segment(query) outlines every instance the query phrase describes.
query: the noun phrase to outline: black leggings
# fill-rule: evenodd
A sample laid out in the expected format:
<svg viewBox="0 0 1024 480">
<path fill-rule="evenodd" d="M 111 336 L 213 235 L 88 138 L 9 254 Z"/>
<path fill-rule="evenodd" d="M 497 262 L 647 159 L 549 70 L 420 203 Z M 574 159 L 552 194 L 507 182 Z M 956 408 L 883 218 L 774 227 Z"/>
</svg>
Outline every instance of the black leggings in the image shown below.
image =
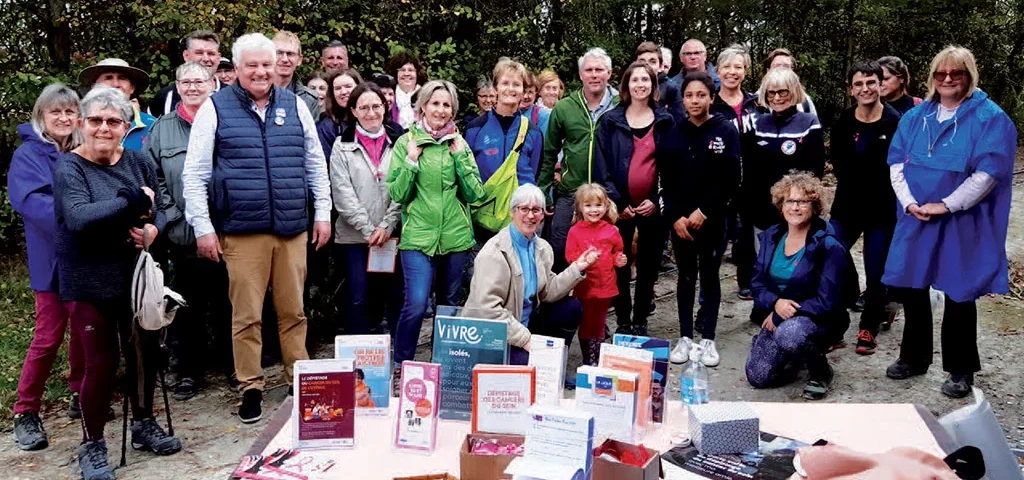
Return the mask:
<svg viewBox="0 0 1024 480">
<path fill-rule="evenodd" d="M 944 298 L 944 311 L 941 328 L 941 352 L 944 371 L 956 374 L 965 374 L 980 371 L 980 360 L 977 342 L 977 309 L 974 301 L 957 303 L 947 295 Z M 896 290 L 899 299 L 903 302 L 906 320 L 899 359 L 915 367 L 927 368 L 932 362 L 933 342 L 933 321 L 929 289 L 905 289 Z"/>
</svg>

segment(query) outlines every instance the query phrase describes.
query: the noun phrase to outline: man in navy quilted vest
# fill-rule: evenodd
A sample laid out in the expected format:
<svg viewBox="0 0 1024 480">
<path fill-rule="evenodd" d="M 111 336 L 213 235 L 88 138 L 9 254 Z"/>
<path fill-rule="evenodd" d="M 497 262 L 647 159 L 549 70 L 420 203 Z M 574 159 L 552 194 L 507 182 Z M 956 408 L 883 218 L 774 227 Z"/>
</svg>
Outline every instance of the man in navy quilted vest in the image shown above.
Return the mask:
<svg viewBox="0 0 1024 480">
<path fill-rule="evenodd" d="M 330 221 L 331 199 L 326 164 L 308 106 L 292 92 L 273 85 L 276 46 L 270 39 L 259 33 L 243 35 L 233 44 L 232 53 L 238 81 L 210 97 L 198 110 L 192 127 L 182 177 L 186 219 L 194 228 L 199 255 L 214 262 L 225 261 L 229 276 L 229 295 L 232 305 L 232 338 L 235 369 L 243 399 L 238 414 L 243 423 L 254 423 L 262 417 L 261 402 L 265 381 L 260 362 L 262 350 L 261 325 L 262 304 L 269 285 L 272 289 L 287 382 L 291 383 L 293 362 L 308 358 L 305 346 L 307 325 L 303 310 L 303 287 L 306 275 L 307 189 L 314 198 L 312 243 L 319 249 L 328 242 L 331 232 Z"/>
</svg>

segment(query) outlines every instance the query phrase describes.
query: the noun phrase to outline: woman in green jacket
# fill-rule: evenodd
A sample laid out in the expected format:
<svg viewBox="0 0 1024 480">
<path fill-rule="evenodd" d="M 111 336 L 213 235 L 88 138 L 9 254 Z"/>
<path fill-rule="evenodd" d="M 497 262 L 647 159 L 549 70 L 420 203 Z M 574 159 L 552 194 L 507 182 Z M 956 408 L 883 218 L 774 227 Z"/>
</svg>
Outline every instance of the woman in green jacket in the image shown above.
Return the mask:
<svg viewBox="0 0 1024 480">
<path fill-rule="evenodd" d="M 457 89 L 449 81 L 434 80 L 421 87 L 416 104 L 417 119 L 410 130 L 396 141 L 387 181 L 389 193 L 393 201 L 402 205 L 402 233 L 398 247 L 405 280 L 405 298 L 394 337 L 394 361 L 396 366 L 414 358 L 423 317 L 433 285 L 434 273 L 444 287 L 437 303 L 455 306 L 460 303 L 457 297 L 469 251 L 476 244 L 468 206 L 484 197 L 483 187 L 474 157 L 452 120 L 458 109 Z"/>
</svg>

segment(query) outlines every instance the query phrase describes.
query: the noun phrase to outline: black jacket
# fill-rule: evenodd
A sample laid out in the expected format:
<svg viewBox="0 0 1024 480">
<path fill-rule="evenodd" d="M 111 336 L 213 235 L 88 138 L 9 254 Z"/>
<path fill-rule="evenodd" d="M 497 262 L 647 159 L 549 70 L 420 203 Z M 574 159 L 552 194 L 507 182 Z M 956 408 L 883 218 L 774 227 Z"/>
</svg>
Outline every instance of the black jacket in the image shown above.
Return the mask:
<svg viewBox="0 0 1024 480">
<path fill-rule="evenodd" d="M 869 125 L 856 120 L 854 106 L 844 110 L 833 126 L 830 145 L 831 160 L 838 183 L 830 217 L 848 226 L 848 222 L 866 226 L 894 226 L 897 220 L 896 197 L 891 185 L 887 160 L 889 147 L 898 125 L 901 115 L 895 108 L 884 103 L 881 119 Z M 861 149 L 858 154 L 858 143 Z"/>
<path fill-rule="evenodd" d="M 665 108 L 672 117 L 675 122 L 682 122 L 686 117 L 685 109 L 682 103 L 682 96 L 680 86 L 670 81 L 666 73 L 658 73 L 659 97 L 658 104 Z"/>
<path fill-rule="evenodd" d="M 702 125 L 697 126 L 687 120 L 675 126 L 672 131 L 671 140 L 666 147 L 671 153 L 659 154 L 657 158 L 662 190 L 662 212 L 666 222 L 671 224 L 699 208 L 710 223 L 724 221 L 724 210 L 740 183 L 740 136 L 732 124 L 721 116 L 712 115 Z"/>
<path fill-rule="evenodd" d="M 632 199 L 628 187 L 629 170 L 634 150 L 634 137 L 625 115 L 626 106 L 619 105 L 602 115 L 595 134 L 594 163 L 604 166 L 605 176 L 600 182 L 595 178 L 595 183 L 602 183 L 608 191 L 609 197 L 616 205 L 620 211 L 627 206 L 638 206 L 645 198 Z M 672 117 L 663 107 L 659 106 L 654 109 L 655 118 L 652 126 L 656 151 L 656 169 L 660 167 L 661 147 L 671 133 L 674 122 Z M 656 185 L 648 199 L 658 205 L 658 189 Z"/>
<path fill-rule="evenodd" d="M 792 170 L 807 171 L 820 178 L 824 170 L 824 140 L 821 127 L 815 115 L 796 111 L 796 107 L 791 107 L 781 113 L 766 113 L 757 116 L 750 131 L 745 132 L 742 138 L 743 164 L 743 181 L 740 194 L 741 209 L 757 229 L 766 229 L 780 220 L 780 213 L 771 200 L 771 187 Z"/>
<path fill-rule="evenodd" d="M 718 95 L 716 95 L 710 109 L 712 114 L 721 116 L 730 121 L 738 130 L 741 133 L 747 132 L 753 128 L 753 123 L 757 116 L 766 111 L 757 103 L 758 95 L 751 93 L 744 93 L 740 115 L 738 118 L 735 110 Z"/>
</svg>

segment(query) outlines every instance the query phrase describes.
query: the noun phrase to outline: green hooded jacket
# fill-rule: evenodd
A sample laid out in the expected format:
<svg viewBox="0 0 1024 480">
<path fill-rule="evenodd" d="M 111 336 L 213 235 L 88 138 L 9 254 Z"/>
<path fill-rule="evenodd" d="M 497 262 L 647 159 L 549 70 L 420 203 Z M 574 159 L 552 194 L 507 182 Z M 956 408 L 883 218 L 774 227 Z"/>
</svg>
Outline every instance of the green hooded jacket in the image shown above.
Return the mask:
<svg viewBox="0 0 1024 480">
<path fill-rule="evenodd" d="M 548 129 L 544 136 L 544 144 L 538 181 L 538 186 L 547 194 L 554 182 L 554 171 L 559 152 L 563 152 L 561 167 L 561 179 L 556 188 L 560 195 L 572 195 L 579 186 L 588 183 L 604 181 L 601 172 L 594 172 L 593 153 L 595 144 L 594 136 L 599 121 L 592 120 L 582 89 L 568 95 L 557 103 L 550 114 Z M 618 103 L 618 94 L 613 88 L 609 88 L 612 98 L 609 110 Z"/>
<path fill-rule="evenodd" d="M 471 150 L 460 134 L 456 132 L 436 140 L 414 123 L 407 133 L 401 136 L 395 143 L 387 181 L 388 192 L 392 199 L 402 205 L 402 229 L 398 249 L 403 250 L 417 250 L 429 256 L 441 255 L 468 250 L 476 244 L 468 205 L 478 201 L 485 196 L 478 168 Z M 423 151 L 415 164 L 407 159 L 407 146 L 410 136 Z M 450 153 L 450 143 L 457 140 L 462 148 L 456 153 Z"/>
</svg>

